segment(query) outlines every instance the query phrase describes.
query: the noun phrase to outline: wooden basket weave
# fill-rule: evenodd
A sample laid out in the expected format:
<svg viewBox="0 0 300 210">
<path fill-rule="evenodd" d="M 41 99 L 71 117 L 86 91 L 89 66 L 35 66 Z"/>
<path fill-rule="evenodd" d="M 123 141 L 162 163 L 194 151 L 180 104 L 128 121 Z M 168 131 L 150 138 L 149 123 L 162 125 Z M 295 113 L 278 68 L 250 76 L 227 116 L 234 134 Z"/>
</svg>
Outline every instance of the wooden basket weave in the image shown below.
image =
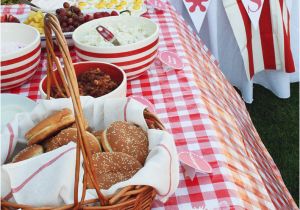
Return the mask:
<svg viewBox="0 0 300 210">
<path fill-rule="evenodd" d="M 76 75 L 67 44 L 56 16 L 52 14 L 46 14 L 44 22 L 45 22 L 45 27 L 46 45 L 48 66 L 47 67 L 47 97 L 50 98 L 50 90 L 51 82 L 53 80 L 58 90 L 61 91 L 60 85 L 54 75 L 53 70 L 53 63 L 55 63 L 65 90 L 66 97 L 71 97 L 73 105 L 77 129 L 78 131 L 78 138 L 76 152 L 76 160 L 74 194 L 74 202 L 75 203 L 58 207 L 34 207 L 26 205 L 13 203 L 1 199 L 1 207 L 4 209 L 14 209 L 18 208 L 27 209 L 42 209 L 40 210 L 53 209 L 59 210 L 68 209 L 90 209 L 113 210 L 126 209 L 130 210 L 135 209 L 135 210 L 150 209 L 154 198 L 157 192 L 150 186 L 128 186 L 120 190 L 110 197 L 104 197 L 103 195 L 97 187 L 97 182 L 95 178 L 95 173 L 94 168 L 90 165 L 91 156 L 84 133 L 85 131 L 83 112 L 79 98 L 79 92 Z M 145 109 L 144 116 L 149 128 L 153 128 L 163 130 L 164 126 L 156 116 Z M 83 190 L 80 202 L 78 199 L 79 170 L 80 164 L 80 152 L 82 153 L 84 164 Z M 89 176 L 97 194 L 98 198 L 90 200 L 85 200 L 87 181 L 87 176 Z M 55 56 L 54 47 L 52 39 L 52 31 L 55 35 L 57 44 L 62 57 L 63 58 L 64 68 L 62 68 L 59 59 Z"/>
</svg>

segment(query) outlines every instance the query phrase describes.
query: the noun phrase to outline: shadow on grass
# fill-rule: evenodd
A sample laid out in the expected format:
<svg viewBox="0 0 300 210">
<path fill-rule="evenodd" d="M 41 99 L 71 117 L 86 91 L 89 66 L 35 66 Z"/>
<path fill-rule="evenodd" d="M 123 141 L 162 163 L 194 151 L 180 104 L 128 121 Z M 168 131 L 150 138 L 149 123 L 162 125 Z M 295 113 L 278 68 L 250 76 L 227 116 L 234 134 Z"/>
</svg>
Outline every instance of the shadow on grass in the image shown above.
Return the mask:
<svg viewBox="0 0 300 210">
<path fill-rule="evenodd" d="M 246 105 L 252 120 L 262 140 L 278 167 L 285 183 L 288 189 L 299 207 L 299 83 L 293 83 L 291 86 L 291 97 L 287 99 L 280 99 L 273 94 L 273 93 L 259 85 L 254 85 L 254 94 L 253 92 L 254 99 L 253 103 Z"/>
</svg>

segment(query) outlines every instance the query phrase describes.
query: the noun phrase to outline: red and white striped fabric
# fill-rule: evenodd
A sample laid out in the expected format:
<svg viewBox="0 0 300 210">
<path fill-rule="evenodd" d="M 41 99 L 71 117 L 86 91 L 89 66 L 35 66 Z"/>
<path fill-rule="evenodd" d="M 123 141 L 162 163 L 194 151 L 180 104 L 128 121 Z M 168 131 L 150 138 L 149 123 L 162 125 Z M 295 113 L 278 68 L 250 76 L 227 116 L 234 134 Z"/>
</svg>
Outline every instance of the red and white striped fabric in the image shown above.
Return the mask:
<svg viewBox="0 0 300 210">
<path fill-rule="evenodd" d="M 265 0 L 263 6 L 259 22 L 259 26 L 256 30 L 253 26 L 245 8 L 241 0 L 224 0 L 223 3 L 232 28 L 243 58 L 244 64 L 248 78 L 252 79 L 253 75 L 265 69 L 268 70 L 282 70 L 288 73 L 294 72 L 295 68 L 292 55 L 290 43 L 289 18 L 289 13 L 284 0 Z"/>
</svg>

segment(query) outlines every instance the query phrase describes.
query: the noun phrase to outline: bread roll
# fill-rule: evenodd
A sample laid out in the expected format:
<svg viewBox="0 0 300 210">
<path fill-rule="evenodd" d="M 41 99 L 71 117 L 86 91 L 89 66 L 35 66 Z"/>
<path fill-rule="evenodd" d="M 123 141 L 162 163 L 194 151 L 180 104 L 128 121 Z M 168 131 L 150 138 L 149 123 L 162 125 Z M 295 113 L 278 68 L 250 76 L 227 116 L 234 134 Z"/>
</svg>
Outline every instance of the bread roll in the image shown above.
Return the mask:
<svg viewBox="0 0 300 210">
<path fill-rule="evenodd" d="M 118 182 L 125 181 L 132 177 L 136 172 L 142 168 L 142 165 L 136 159 L 129 155 L 121 152 L 104 152 L 102 153 L 97 153 L 93 154 L 91 162 L 92 167 L 95 169 L 96 174 L 95 174 L 99 189 L 107 189 Z M 87 188 L 93 188 L 90 180 L 88 178 Z"/>
<path fill-rule="evenodd" d="M 93 135 L 96 137 L 100 144 L 101 144 L 101 140 L 104 130 L 101 130 L 93 132 Z"/>
<path fill-rule="evenodd" d="M 88 132 L 90 128 L 89 127 L 88 121 L 85 119 L 84 120 L 84 126 L 85 130 L 88 130 Z M 77 128 L 77 125 L 75 121 L 74 123 L 70 125 L 70 127 L 75 128 Z"/>
<path fill-rule="evenodd" d="M 37 156 L 41 154 L 43 154 L 44 151 L 42 146 L 41 145 L 33 144 L 35 145 L 31 145 L 22 150 L 13 158 L 12 163 L 14 163 L 31 158 L 35 156 Z"/>
<path fill-rule="evenodd" d="M 30 145 L 41 142 L 42 141 L 64 128 L 67 127 L 73 123 L 74 123 L 75 119 L 70 109 L 65 108 L 60 111 L 54 113 L 45 119 L 40 122 L 25 134 L 25 138 L 27 139 L 28 145 Z"/>
<path fill-rule="evenodd" d="M 105 152 L 122 152 L 130 155 L 135 158 L 143 165 L 148 155 L 148 149 L 149 141 L 148 143 L 147 133 L 140 127 L 134 124 L 123 121 L 116 121 L 109 126 L 102 134 L 101 140 L 101 144 Z"/>
<path fill-rule="evenodd" d="M 77 142 L 77 129 L 75 128 L 70 128 L 72 127 L 68 128 L 67 128 L 61 131 L 55 136 L 50 139 L 45 145 L 46 152 L 48 152 L 58 148 L 62 146 L 67 144 L 72 141 L 75 142 Z M 92 155 L 93 154 L 99 152 L 101 152 L 101 149 L 100 144 L 96 137 L 92 134 L 87 131 L 86 132 L 86 139 L 88 142 L 88 144 Z"/>
</svg>

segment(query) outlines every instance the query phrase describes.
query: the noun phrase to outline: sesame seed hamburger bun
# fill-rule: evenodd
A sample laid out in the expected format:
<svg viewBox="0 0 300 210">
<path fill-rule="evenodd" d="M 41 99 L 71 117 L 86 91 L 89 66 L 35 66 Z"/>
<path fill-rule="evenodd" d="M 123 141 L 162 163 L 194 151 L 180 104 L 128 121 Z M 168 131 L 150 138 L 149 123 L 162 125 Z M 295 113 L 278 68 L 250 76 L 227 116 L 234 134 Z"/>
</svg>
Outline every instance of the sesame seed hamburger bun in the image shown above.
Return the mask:
<svg viewBox="0 0 300 210">
<path fill-rule="evenodd" d="M 116 121 L 109 126 L 102 134 L 102 137 L 100 138 L 101 144 L 105 152 L 122 152 L 130 155 L 135 158 L 143 165 L 148 155 L 148 149 L 149 141 L 148 143 L 147 133 L 140 127 L 134 124 L 123 121 Z"/>
<path fill-rule="evenodd" d="M 54 113 L 45 119 L 40 122 L 26 133 L 25 137 L 27 140 L 28 145 L 30 145 L 41 142 L 42 141 L 54 134 L 58 132 L 62 129 L 69 126 L 70 125 L 75 121 L 75 119 L 70 109 L 65 108 L 60 111 Z"/>
<path fill-rule="evenodd" d="M 58 148 L 62 146 L 67 144 L 72 141 L 75 142 L 77 142 L 77 130 L 78 129 L 74 128 L 69 127 L 71 128 L 67 128 L 61 131 L 56 135 L 50 139 L 50 140 L 45 143 L 45 148 L 46 152 L 48 152 Z M 90 132 L 86 131 L 86 139 L 88 142 L 88 144 L 92 155 L 93 154 L 99 152 L 101 152 L 101 149 L 100 144 L 96 137 L 92 134 Z"/>
<path fill-rule="evenodd" d="M 101 144 L 101 140 L 104 130 L 101 130 L 93 132 L 93 135 L 96 137 L 100 144 Z"/>
<path fill-rule="evenodd" d="M 109 189 L 113 185 L 119 182 L 128 180 L 139 170 L 143 167 L 136 159 L 129 155 L 121 152 L 104 152 L 102 153 L 96 153 L 92 155 L 91 165 L 95 170 L 96 174 L 95 174 L 99 189 Z M 88 180 L 87 187 L 90 188 L 94 188 L 89 178 Z"/>
<path fill-rule="evenodd" d="M 35 145 L 31 145 L 22 150 L 13 158 L 12 163 L 14 163 L 31 158 L 35 156 L 37 156 L 41 154 L 43 154 L 44 151 L 42 146 L 41 145 L 33 144 Z"/>
<path fill-rule="evenodd" d="M 89 130 L 88 131 L 90 130 L 88 122 L 85 118 L 84 120 L 84 126 L 85 130 Z M 77 125 L 75 121 L 74 123 L 69 126 L 72 128 L 77 128 Z"/>
</svg>

